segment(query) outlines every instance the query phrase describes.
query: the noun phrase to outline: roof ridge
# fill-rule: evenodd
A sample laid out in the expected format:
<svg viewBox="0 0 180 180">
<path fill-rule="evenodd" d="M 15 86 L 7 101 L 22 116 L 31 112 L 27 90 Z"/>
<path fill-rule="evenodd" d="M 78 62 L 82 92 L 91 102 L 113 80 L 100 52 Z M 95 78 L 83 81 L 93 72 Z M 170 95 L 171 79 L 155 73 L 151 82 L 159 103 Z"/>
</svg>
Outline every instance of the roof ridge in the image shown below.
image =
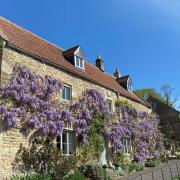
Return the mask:
<svg viewBox="0 0 180 180">
<path fill-rule="evenodd" d="M 15 23 L 9 20 L 2 16 L 0 16 L 0 20 L 6 21 L 8 23 L 12 25 L 25 31 L 33 35 L 34 36 L 35 36 L 40 39 L 53 46 L 55 46 L 55 47 L 64 51 L 64 49 L 55 44 L 50 42 L 50 41 L 47 40 L 32 32 L 26 29 L 19 25 L 18 25 Z"/>
</svg>

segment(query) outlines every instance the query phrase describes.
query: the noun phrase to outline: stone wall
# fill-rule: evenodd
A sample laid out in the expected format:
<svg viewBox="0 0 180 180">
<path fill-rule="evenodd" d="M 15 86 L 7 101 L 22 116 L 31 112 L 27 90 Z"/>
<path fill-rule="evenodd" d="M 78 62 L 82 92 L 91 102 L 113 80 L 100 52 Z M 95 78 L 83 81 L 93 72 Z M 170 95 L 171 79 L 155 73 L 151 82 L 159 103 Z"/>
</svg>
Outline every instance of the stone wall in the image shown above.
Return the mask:
<svg viewBox="0 0 180 180">
<path fill-rule="evenodd" d="M 6 83 L 11 76 L 13 69 L 14 66 L 18 63 L 23 65 L 27 67 L 33 71 L 34 72 L 42 76 L 49 75 L 72 87 L 72 95 L 73 101 L 77 100 L 78 98 L 82 96 L 82 92 L 87 89 L 90 88 L 96 89 L 98 91 L 102 93 L 106 100 L 107 99 L 111 100 L 114 104 L 117 99 L 117 95 L 116 93 L 101 86 L 97 85 L 94 84 L 88 81 L 71 74 L 63 71 L 59 69 L 40 62 L 35 59 L 31 57 L 25 56 L 24 54 L 20 53 L 17 52 L 7 48 L 5 48 L 3 53 L 2 70 L 2 83 Z M 139 110 L 144 111 L 148 111 L 148 112 L 152 111 L 148 108 L 140 104 L 130 100 L 124 97 L 120 96 L 119 98 L 123 100 L 126 100 Z M 59 95 L 59 100 L 61 100 L 61 91 Z"/>
<path fill-rule="evenodd" d="M 72 88 L 72 95 L 73 101 L 77 100 L 78 98 L 82 96 L 82 92 L 88 88 L 92 88 L 98 91 L 107 99 L 111 100 L 114 104 L 117 99 L 117 95 L 116 93 L 98 85 L 96 85 L 86 80 L 84 80 L 76 76 L 59 69 L 40 62 L 37 60 L 8 48 L 4 48 L 3 53 L 2 63 L 1 70 L 1 80 L 2 84 L 7 83 L 13 73 L 13 67 L 18 63 L 25 66 L 34 72 L 42 76 L 44 76 L 47 74 L 57 79 L 66 84 L 70 85 Z M 26 146 L 29 144 L 26 137 L 22 135 L 22 134 L 18 128 L 11 129 L 7 131 L 4 130 L 2 125 L 0 125 L 0 179 L 4 179 L 1 177 L 7 176 L 11 173 L 12 165 L 15 156 L 19 148 L 20 143 L 22 143 Z M 120 96 L 119 98 L 122 100 L 127 100 L 135 107 L 139 110 L 144 111 L 150 112 L 151 110 L 146 107 L 142 105 Z M 59 100 L 61 100 L 61 91 L 59 94 Z"/>
<path fill-rule="evenodd" d="M 9 130 L 5 129 L 2 123 L 0 123 L 0 178 L 1 180 L 12 175 L 12 170 L 15 158 L 16 158 L 17 151 L 19 150 L 20 144 L 21 144 L 26 147 L 27 147 L 28 143 L 28 138 L 21 132 L 20 131 L 21 128 L 19 127 L 14 128 Z"/>
</svg>

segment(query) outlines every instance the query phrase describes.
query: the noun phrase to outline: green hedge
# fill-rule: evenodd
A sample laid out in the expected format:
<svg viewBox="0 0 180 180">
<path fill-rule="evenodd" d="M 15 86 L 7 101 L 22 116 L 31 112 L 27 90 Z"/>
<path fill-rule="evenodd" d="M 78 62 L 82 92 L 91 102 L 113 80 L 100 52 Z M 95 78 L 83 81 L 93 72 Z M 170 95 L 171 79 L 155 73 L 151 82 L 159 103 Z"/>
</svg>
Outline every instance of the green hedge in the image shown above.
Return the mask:
<svg viewBox="0 0 180 180">
<path fill-rule="evenodd" d="M 132 163 L 128 165 L 128 169 L 129 173 L 135 170 L 136 171 L 143 171 L 144 169 L 144 165 L 140 163 L 134 163 L 136 162 Z"/>
<path fill-rule="evenodd" d="M 145 163 L 146 168 L 147 167 L 155 167 L 159 165 L 160 165 L 161 161 L 160 163 L 160 160 L 151 160 Z"/>
</svg>

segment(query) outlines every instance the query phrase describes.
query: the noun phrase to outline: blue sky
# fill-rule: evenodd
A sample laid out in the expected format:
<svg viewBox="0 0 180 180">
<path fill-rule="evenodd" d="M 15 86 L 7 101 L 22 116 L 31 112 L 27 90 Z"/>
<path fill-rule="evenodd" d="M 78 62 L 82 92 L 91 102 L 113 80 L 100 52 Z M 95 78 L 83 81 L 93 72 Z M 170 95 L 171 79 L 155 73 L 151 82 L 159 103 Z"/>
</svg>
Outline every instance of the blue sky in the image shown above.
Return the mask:
<svg viewBox="0 0 180 180">
<path fill-rule="evenodd" d="M 1 2 L 1 15 L 46 39 L 66 49 L 78 44 L 82 47 L 88 60 L 92 63 L 94 63 L 97 55 L 99 54 L 104 58 L 106 71 L 113 73 L 115 68 L 119 68 L 122 75 L 131 74 L 134 84 L 134 89 L 149 87 L 159 90 L 162 84 L 168 84 L 175 88 L 174 94 L 180 99 L 180 0 L 75 0 L 33 0 L 29 1 L 21 0 L 7 0 Z"/>
</svg>

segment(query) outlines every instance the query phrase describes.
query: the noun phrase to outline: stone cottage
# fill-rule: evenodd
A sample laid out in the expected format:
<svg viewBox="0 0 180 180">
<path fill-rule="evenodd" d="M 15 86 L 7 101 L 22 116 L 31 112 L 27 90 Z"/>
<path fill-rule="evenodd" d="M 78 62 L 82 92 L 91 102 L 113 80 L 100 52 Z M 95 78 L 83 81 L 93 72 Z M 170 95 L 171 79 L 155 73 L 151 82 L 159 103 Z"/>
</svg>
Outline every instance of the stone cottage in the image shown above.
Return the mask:
<svg viewBox="0 0 180 180">
<path fill-rule="evenodd" d="M 17 63 L 26 66 L 32 71 L 42 76 L 49 75 L 61 81 L 64 85 L 63 89 L 59 93 L 59 101 L 64 101 L 68 102 L 76 100 L 82 95 L 82 92 L 88 88 L 93 88 L 100 92 L 106 99 L 110 109 L 113 110 L 115 101 L 119 98 L 121 100 L 126 100 L 139 110 L 151 112 L 151 109 L 149 104 L 132 90 L 132 82 L 130 76 L 121 76 L 118 70 L 116 70 L 113 76 L 105 71 L 104 62 L 101 57 L 97 57 L 95 65 L 90 64 L 87 59 L 80 46 L 76 46 L 72 48 L 65 50 L 45 40 L 0 16 L 0 80 L 1 84 L 7 83 L 13 72 L 13 68 Z M 20 143 L 27 145 L 27 139 L 19 132 L 19 128 L 14 128 L 7 131 L 3 131 L 3 127 L 0 123 L 0 179 L 12 173 L 12 163 L 19 147 Z M 58 147 L 66 154 L 70 154 L 73 150 L 71 145 L 72 135 L 70 131 L 62 135 L 58 140 L 57 144 L 66 144 L 65 150 L 63 145 Z M 63 142 L 63 139 L 67 139 L 67 143 Z M 126 141 L 123 146 L 127 146 Z"/>
</svg>

